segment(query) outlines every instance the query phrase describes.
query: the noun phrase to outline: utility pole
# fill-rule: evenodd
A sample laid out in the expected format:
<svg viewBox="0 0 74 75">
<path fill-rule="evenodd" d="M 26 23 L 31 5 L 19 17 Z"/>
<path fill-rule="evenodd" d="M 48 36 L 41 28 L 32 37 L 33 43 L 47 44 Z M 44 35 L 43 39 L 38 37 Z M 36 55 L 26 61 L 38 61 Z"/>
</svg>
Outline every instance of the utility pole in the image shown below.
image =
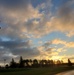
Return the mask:
<svg viewBox="0 0 74 75">
<path fill-rule="evenodd" d="M 4 68 L 6 64 L 6 59 L 4 59 Z"/>
<path fill-rule="evenodd" d="M 0 22 L 1 24 L 1 19 Z M 1 26 L 0 28 L 1 30 Z"/>
</svg>

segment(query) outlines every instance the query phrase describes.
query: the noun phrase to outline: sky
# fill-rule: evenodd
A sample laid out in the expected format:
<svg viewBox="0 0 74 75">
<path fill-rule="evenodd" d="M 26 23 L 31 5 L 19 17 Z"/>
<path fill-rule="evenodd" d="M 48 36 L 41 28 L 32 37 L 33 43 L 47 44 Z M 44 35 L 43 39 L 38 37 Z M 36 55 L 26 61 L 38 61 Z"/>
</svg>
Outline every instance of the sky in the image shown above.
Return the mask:
<svg viewBox="0 0 74 75">
<path fill-rule="evenodd" d="M 1 26 L 0 33 L 0 65 L 3 65 L 4 59 L 6 59 L 6 63 L 9 63 L 13 57 L 16 60 L 14 61 L 18 61 L 20 56 L 22 56 L 24 60 L 25 59 L 45 59 L 51 59 L 56 60 L 61 59 L 59 60 L 67 61 L 68 58 L 71 59 L 72 62 L 74 62 L 74 0 L 0 0 L 0 28 Z"/>
</svg>

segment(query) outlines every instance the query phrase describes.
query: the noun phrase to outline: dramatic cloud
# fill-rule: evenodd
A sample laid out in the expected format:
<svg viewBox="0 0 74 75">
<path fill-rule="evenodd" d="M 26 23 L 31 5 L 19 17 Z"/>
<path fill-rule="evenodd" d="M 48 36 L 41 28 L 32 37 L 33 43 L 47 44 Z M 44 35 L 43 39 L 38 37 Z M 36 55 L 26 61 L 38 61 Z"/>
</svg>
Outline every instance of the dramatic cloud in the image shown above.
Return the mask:
<svg viewBox="0 0 74 75">
<path fill-rule="evenodd" d="M 25 37 L 25 32 L 27 34 L 33 30 L 34 31 L 36 27 L 35 26 L 34 24 L 38 24 L 34 21 L 33 23 L 27 20 L 35 18 L 40 18 L 40 17 L 42 14 L 41 15 L 37 9 L 33 9 L 35 8 L 30 4 L 29 0 L 27 1 L 22 0 L 16 1 L 18 0 L 12 1 L 10 0 L 6 1 L 4 0 L 0 2 L 1 3 L 0 6 L 0 16 L 1 20 L 2 24 L 1 22 L 2 30 L 0 32 L 1 35 L 6 35 L 10 37 L 22 37 L 20 38 L 24 37 L 25 39 L 26 35 Z M 35 28 L 32 28 L 33 27 Z"/>
<path fill-rule="evenodd" d="M 61 32 L 65 34 L 69 37 L 74 36 L 74 4 L 74 0 L 67 0 L 62 4 L 58 7 L 57 8 L 56 12 L 53 7 L 54 7 L 52 0 L 48 0 L 36 5 L 36 7 L 32 2 L 32 0 L 0 0 L 0 28 L 1 26 L 0 33 L 0 55 L 1 59 L 7 58 L 5 59 L 10 59 L 11 57 L 16 58 L 18 59 L 21 55 L 25 58 L 40 58 L 40 56 L 48 58 L 53 56 L 57 56 L 59 53 L 67 51 L 67 48 L 74 48 L 74 42 L 67 42 L 66 40 L 62 40 L 57 38 L 56 40 L 54 36 L 53 35 L 54 39 L 51 41 L 49 41 L 45 43 L 43 43 L 43 41 L 46 42 L 43 39 L 38 42 L 38 47 L 35 40 L 38 39 L 42 38 L 42 37 L 47 35 L 53 32 Z M 62 45 L 63 48 L 55 48 L 56 45 Z M 51 37 L 50 35 L 49 40 L 51 40 L 50 37 Z M 35 48 L 34 46 L 36 44 Z M 33 42 L 35 43 L 34 45 Z M 55 11 L 52 11 L 53 10 Z"/>
<path fill-rule="evenodd" d="M 0 58 L 3 62 L 3 59 L 7 59 L 5 60 L 10 61 L 12 57 L 13 58 L 20 58 L 18 57 L 23 56 L 25 58 L 36 58 L 39 54 L 40 56 L 40 51 L 36 48 L 32 48 L 32 44 L 31 41 L 24 41 L 20 40 L 10 41 L 2 41 L 1 39 L 0 44 Z"/>
<path fill-rule="evenodd" d="M 61 44 L 65 45 L 66 43 L 67 42 L 59 39 L 54 39 L 52 42 L 52 44 Z"/>
<path fill-rule="evenodd" d="M 55 45 L 62 44 L 64 47 L 69 48 L 74 48 L 74 42 L 69 42 L 59 39 L 54 39 L 53 41 L 52 39 L 52 44 L 57 44 Z"/>
<path fill-rule="evenodd" d="M 58 29 L 57 30 L 64 32 L 68 35 L 66 36 L 70 36 L 69 37 L 74 35 L 73 32 L 74 34 L 74 15 L 73 17 L 74 11 L 74 7 L 73 9 L 74 1 L 72 0 L 68 0 L 64 3 L 63 4 L 59 9 L 58 12 L 58 18 L 55 18 L 54 21 L 55 24 Z"/>
<path fill-rule="evenodd" d="M 7 26 L 4 28 L 3 29 L 0 33 L 4 33 L 4 34 L 9 35 L 11 36 L 12 33 L 12 36 L 27 37 L 25 35 L 25 33 L 28 34 L 38 37 L 45 35 L 54 31 L 59 31 L 64 32 L 68 35 L 66 36 L 73 36 L 74 28 L 74 20 L 73 22 L 74 18 L 73 16 L 74 12 L 74 9 L 72 8 L 71 8 L 74 2 L 72 1 L 68 1 L 62 6 L 58 9 L 57 16 L 52 16 L 51 11 L 50 11 L 52 7 L 51 0 L 49 1 L 45 1 L 47 2 L 40 5 L 36 8 L 34 8 L 30 2 L 30 0 L 26 1 L 22 0 L 16 1 L 18 0 L 13 1 L 9 0 L 7 1 L 3 0 L 3 1 L 1 0 L 0 9 L 0 14 L 1 20 L 3 24 L 1 24 Z M 40 10 L 43 9 L 43 10 L 41 13 Z M 49 3 L 50 5 L 47 4 Z M 49 7 L 49 11 L 48 9 Z M 3 32 L 7 32 L 5 33 Z M 46 12 L 43 12 L 44 11 Z"/>
</svg>

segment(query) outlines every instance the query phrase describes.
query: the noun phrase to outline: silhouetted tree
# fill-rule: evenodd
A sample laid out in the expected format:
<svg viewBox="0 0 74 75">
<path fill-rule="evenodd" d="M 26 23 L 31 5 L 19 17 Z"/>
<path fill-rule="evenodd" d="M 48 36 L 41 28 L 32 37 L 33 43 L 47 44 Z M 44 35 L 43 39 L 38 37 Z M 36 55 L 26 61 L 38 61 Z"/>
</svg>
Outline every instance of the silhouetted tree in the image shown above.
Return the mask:
<svg viewBox="0 0 74 75">
<path fill-rule="evenodd" d="M 9 68 L 9 65 L 7 64 L 6 63 L 5 68 Z"/>
<path fill-rule="evenodd" d="M 29 59 L 26 59 L 26 64 L 28 68 L 29 66 Z"/>
<path fill-rule="evenodd" d="M 24 64 L 22 56 L 21 55 L 19 62 L 19 67 L 22 68 L 24 67 Z"/>
<path fill-rule="evenodd" d="M 38 64 L 38 63 L 37 59 L 34 59 L 33 62 L 33 64 Z"/>
<path fill-rule="evenodd" d="M 16 63 L 12 57 L 12 61 L 10 63 L 10 67 L 12 68 L 16 68 Z"/>
<path fill-rule="evenodd" d="M 34 59 L 35 60 L 29 59 L 25 59 L 24 61 L 21 55 L 20 58 L 19 63 L 16 63 L 12 57 L 12 61 L 10 62 L 10 66 L 8 67 L 13 68 L 22 68 L 27 67 L 25 68 L 29 67 L 27 68 L 34 67 L 54 67 L 56 64 L 57 62 L 57 65 L 61 66 L 61 65 L 65 66 L 63 65 L 67 65 L 67 63 L 63 63 L 63 61 L 59 61 L 59 60 L 55 62 L 52 60 L 46 60 L 42 59 L 44 60 L 40 60 Z M 72 64 L 69 58 L 68 60 L 68 66 L 72 66 Z M 8 66 L 9 65 L 6 65 L 6 69 Z"/>
<path fill-rule="evenodd" d="M 25 67 L 29 67 L 30 65 L 29 64 L 29 60 L 27 59 L 25 60 L 23 60 Z"/>
<path fill-rule="evenodd" d="M 0 64 L 0 70 L 2 68 Z"/>
<path fill-rule="evenodd" d="M 53 60 L 50 60 L 50 66 L 53 66 L 55 64 Z"/>
<path fill-rule="evenodd" d="M 36 59 L 33 60 L 33 65 L 34 67 L 38 67 L 38 60 Z"/>
<path fill-rule="evenodd" d="M 30 66 L 32 66 L 33 62 L 31 59 L 29 60 Z"/>
<path fill-rule="evenodd" d="M 72 66 L 72 64 L 69 58 L 68 60 L 68 66 Z"/>
</svg>

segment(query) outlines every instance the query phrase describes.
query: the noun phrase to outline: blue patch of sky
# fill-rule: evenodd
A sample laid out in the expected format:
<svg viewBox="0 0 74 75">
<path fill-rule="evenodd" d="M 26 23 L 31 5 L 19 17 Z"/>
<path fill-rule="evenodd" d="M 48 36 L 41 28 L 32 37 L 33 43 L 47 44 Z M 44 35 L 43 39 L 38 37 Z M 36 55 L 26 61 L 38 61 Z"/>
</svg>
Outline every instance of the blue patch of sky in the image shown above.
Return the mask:
<svg viewBox="0 0 74 75">
<path fill-rule="evenodd" d="M 59 55 L 74 55 L 74 48 L 69 48 L 65 49 L 68 51 L 63 52 L 65 51 L 60 52 Z"/>
<path fill-rule="evenodd" d="M 36 38 L 30 38 L 30 41 L 31 39 L 34 47 L 40 46 L 41 45 L 37 42 L 42 41 L 40 39 Z"/>
<path fill-rule="evenodd" d="M 68 37 L 68 42 L 74 42 L 74 36 L 70 37 Z"/>
<path fill-rule="evenodd" d="M 53 14 L 54 15 L 59 7 L 59 6 L 61 3 L 61 1 L 59 0 L 50 0 L 53 2 L 51 2 L 53 6 L 52 7 L 51 11 Z"/>
<path fill-rule="evenodd" d="M 51 2 L 53 5 L 51 11 L 53 15 L 56 15 L 56 13 L 60 7 L 64 5 L 66 2 L 71 1 L 69 0 L 51 0 Z"/>
<path fill-rule="evenodd" d="M 68 55 L 74 55 L 74 48 L 68 48 L 67 52 L 65 53 Z"/>
<path fill-rule="evenodd" d="M 60 32 L 53 32 L 49 34 L 44 36 L 44 37 L 41 38 L 41 39 L 43 42 L 48 41 L 55 40 L 53 39 L 58 39 L 65 40 L 66 38 L 66 42 L 68 40 L 66 35 Z"/>
<path fill-rule="evenodd" d="M 11 39 L 9 38 L 4 36 L 0 36 L 0 37 L 2 40 L 3 41 L 11 41 Z"/>
<path fill-rule="evenodd" d="M 34 8 L 35 7 L 36 9 L 37 6 L 41 4 L 46 2 L 46 0 L 31 0 L 31 2 Z"/>
<path fill-rule="evenodd" d="M 9 26 L 4 23 L 0 22 L 0 27 L 3 28 L 7 28 L 5 27 Z"/>
</svg>

